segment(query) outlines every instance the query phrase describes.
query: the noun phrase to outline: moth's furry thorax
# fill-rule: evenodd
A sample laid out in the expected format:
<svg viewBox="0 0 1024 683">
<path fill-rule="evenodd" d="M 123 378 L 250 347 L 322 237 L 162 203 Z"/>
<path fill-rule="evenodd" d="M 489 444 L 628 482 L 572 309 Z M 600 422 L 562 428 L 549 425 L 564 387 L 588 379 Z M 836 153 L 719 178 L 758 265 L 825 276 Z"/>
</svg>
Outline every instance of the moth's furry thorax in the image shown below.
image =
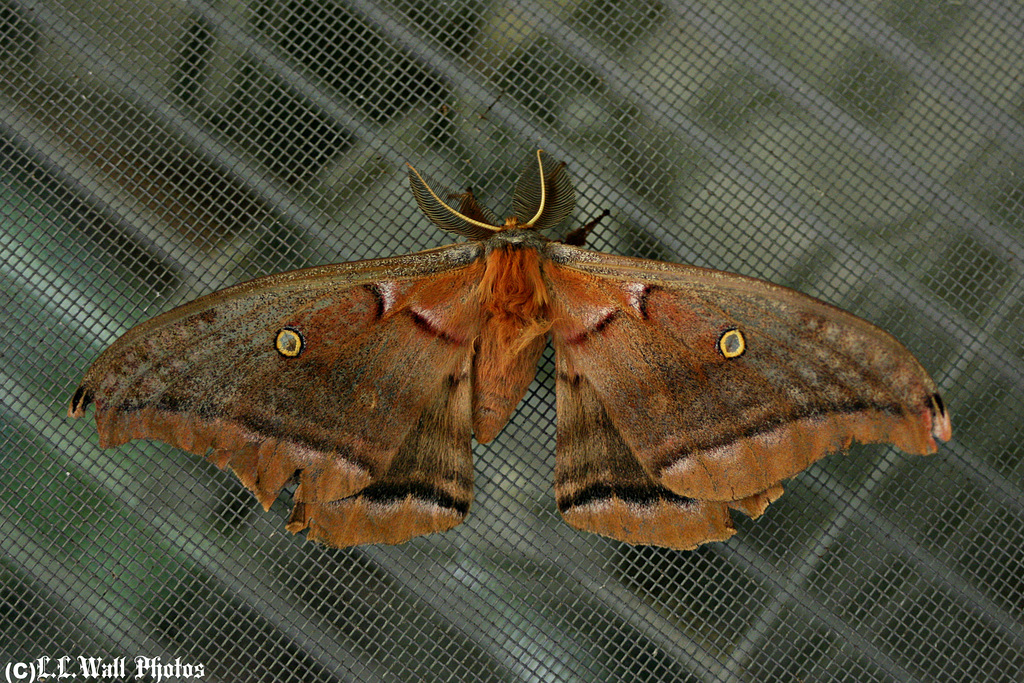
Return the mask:
<svg viewBox="0 0 1024 683">
<path fill-rule="evenodd" d="M 546 240 L 531 229 L 499 232 L 488 240 L 485 271 L 478 287 L 481 305 L 499 334 L 508 345 L 509 350 L 516 353 L 549 330 L 550 294 L 541 271 L 541 255 L 537 248 Z"/>
</svg>

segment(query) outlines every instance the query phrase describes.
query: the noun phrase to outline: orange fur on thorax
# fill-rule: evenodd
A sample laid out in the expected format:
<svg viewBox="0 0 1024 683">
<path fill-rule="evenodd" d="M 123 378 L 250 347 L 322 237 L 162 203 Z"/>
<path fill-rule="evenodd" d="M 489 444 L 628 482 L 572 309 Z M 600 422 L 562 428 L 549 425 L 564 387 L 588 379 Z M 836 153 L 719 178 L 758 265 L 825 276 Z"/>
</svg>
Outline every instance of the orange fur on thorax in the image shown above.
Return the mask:
<svg viewBox="0 0 1024 683">
<path fill-rule="evenodd" d="M 487 323 L 500 340 L 514 354 L 528 346 L 537 338 L 547 334 L 551 326 L 549 319 L 550 296 L 540 270 L 540 256 L 535 249 L 502 248 L 493 250 L 487 257 L 485 272 L 478 288 L 482 307 L 488 319 Z"/>
</svg>

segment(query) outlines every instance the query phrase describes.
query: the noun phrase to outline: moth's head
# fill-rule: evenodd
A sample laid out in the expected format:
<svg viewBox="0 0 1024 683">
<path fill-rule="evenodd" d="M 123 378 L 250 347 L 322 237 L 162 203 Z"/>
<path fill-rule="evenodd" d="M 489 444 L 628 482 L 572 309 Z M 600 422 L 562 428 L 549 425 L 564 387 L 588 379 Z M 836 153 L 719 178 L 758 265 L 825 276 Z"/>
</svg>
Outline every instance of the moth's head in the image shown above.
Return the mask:
<svg viewBox="0 0 1024 683">
<path fill-rule="evenodd" d="M 568 215 L 575 205 L 575 192 L 563 162 L 553 162 L 543 151 L 538 150 L 535 157 L 529 161 L 517 180 L 513 201 L 513 214 L 503 222 L 491 211 L 477 203 L 471 189 L 458 193 L 436 185 L 429 181 L 410 165 L 409 170 L 410 183 L 417 202 L 424 214 L 439 228 L 473 239 L 486 239 L 498 232 L 520 229 L 542 230 L 560 224 Z"/>
</svg>

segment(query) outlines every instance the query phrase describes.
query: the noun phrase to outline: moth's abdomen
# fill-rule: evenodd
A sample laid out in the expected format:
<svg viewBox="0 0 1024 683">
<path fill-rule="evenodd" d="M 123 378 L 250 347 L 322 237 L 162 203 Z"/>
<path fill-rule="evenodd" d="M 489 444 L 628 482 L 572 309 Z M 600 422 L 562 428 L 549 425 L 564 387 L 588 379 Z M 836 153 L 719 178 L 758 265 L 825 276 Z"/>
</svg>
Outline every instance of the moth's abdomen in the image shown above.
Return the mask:
<svg viewBox="0 0 1024 683">
<path fill-rule="evenodd" d="M 483 443 L 490 441 L 507 422 L 512 412 L 524 395 L 535 374 L 537 361 L 546 343 L 546 336 L 550 327 L 549 315 L 550 299 L 547 287 L 541 275 L 540 254 L 531 246 L 505 242 L 495 246 L 487 256 L 485 273 L 479 286 L 481 309 L 483 319 L 474 357 L 473 425 L 477 440 Z"/>
</svg>

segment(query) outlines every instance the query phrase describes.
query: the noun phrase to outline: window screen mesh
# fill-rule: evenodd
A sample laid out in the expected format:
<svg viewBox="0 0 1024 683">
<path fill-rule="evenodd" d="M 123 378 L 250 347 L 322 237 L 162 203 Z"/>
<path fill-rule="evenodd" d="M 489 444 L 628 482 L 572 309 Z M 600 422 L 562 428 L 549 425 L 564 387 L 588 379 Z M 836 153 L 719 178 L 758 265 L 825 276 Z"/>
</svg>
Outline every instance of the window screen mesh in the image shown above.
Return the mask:
<svg viewBox="0 0 1024 683">
<path fill-rule="evenodd" d="M 142 656 L 220 681 L 386 680 L 391 681 L 1024 681 L 1024 461 L 1020 444 L 1024 417 L 1024 11 L 1017 2 L 672 2 L 442 0 L 4 1 L 0 2 L 0 324 L 4 332 L 0 417 L 0 657 L 8 680 L 23 680 L 43 656 L 80 674 L 82 663 L 125 659 L 128 679 Z M 196 456 L 152 441 L 99 450 L 93 419 L 68 420 L 66 403 L 91 360 L 128 327 L 184 301 L 257 275 L 316 264 L 401 254 L 451 242 L 420 215 L 406 184 L 405 161 L 456 187 L 472 186 L 485 203 L 504 214 L 517 168 L 538 147 L 567 162 L 580 196 L 573 225 L 611 210 L 589 240 L 596 250 L 732 270 L 797 288 L 872 320 L 902 339 L 936 378 L 953 416 L 954 439 L 927 459 L 875 445 L 825 459 L 786 484 L 787 493 L 757 522 L 737 518 L 737 537 L 690 552 L 634 547 L 570 529 L 557 514 L 552 489 L 555 426 L 553 358 L 548 350 L 528 395 L 494 443 L 474 446 L 477 495 L 466 524 L 404 545 L 331 550 L 285 532 L 290 492 L 264 513 L 236 478 Z"/>
</svg>

